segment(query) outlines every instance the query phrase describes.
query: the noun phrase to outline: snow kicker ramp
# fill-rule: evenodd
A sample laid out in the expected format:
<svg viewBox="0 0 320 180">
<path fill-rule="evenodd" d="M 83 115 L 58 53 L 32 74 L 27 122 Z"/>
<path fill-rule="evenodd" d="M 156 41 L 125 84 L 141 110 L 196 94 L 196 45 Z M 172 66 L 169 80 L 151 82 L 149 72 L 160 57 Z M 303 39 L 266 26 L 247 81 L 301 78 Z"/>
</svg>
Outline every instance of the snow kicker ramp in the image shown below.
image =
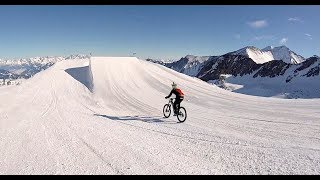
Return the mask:
<svg viewBox="0 0 320 180">
<path fill-rule="evenodd" d="M 319 100 L 292 100 L 256 97 L 229 92 L 162 66 L 130 57 L 94 57 L 89 60 L 62 61 L 35 76 L 19 86 L 0 87 L 0 136 L 0 174 L 320 174 L 320 143 Z M 164 97 L 170 92 L 170 84 L 174 81 L 185 91 L 186 97 L 182 104 L 187 109 L 188 119 L 183 123 L 178 123 L 176 117 L 162 118 L 162 107 L 167 101 Z"/>
<path fill-rule="evenodd" d="M 110 109 L 112 112 L 123 113 L 123 115 L 129 114 L 145 114 L 162 116 L 162 108 L 167 101 L 163 98 L 168 95 L 171 89 L 172 82 L 176 82 L 184 91 L 187 95 L 187 102 L 192 99 L 194 102 L 201 101 L 203 105 L 214 103 L 206 100 L 206 97 L 211 90 L 211 94 L 217 90 L 206 83 L 199 80 L 163 67 L 163 66 L 158 65 L 140 60 L 134 57 L 112 57 L 108 58 L 102 57 L 95 57 L 91 59 L 90 67 L 92 75 L 93 92 L 98 102 L 105 107 Z"/>
</svg>

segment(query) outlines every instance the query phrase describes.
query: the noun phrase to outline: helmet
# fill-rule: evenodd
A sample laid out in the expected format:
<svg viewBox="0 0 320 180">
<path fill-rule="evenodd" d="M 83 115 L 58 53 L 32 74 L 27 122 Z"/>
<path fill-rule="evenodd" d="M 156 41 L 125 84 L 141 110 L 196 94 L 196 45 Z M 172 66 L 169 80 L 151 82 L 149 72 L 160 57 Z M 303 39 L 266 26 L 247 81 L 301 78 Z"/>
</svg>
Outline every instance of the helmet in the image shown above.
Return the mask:
<svg viewBox="0 0 320 180">
<path fill-rule="evenodd" d="M 177 88 L 177 84 L 173 82 L 172 84 L 172 88 L 175 89 Z"/>
</svg>

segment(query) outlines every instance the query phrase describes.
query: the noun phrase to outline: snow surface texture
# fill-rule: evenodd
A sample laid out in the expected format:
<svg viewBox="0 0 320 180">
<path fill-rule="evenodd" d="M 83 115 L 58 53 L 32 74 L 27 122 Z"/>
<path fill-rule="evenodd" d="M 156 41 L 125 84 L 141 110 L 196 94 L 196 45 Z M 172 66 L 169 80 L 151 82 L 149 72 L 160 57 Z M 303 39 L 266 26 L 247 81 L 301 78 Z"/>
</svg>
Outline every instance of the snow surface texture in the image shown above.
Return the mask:
<svg viewBox="0 0 320 180">
<path fill-rule="evenodd" d="M 86 60 L 68 61 L 60 61 L 46 70 L 39 73 L 19 86 L 0 87 L 0 160 L 0 174 L 320 174 L 320 120 L 320 99 L 294 100 L 257 97 L 229 92 L 195 78 L 180 73 L 160 65 L 132 58 L 93 57 L 90 62 Z M 163 106 L 168 100 L 163 98 L 169 93 L 172 80 L 185 92 L 186 97 L 182 104 L 188 111 L 188 120 L 179 124 L 175 116 L 164 120 L 162 113 Z"/>
</svg>

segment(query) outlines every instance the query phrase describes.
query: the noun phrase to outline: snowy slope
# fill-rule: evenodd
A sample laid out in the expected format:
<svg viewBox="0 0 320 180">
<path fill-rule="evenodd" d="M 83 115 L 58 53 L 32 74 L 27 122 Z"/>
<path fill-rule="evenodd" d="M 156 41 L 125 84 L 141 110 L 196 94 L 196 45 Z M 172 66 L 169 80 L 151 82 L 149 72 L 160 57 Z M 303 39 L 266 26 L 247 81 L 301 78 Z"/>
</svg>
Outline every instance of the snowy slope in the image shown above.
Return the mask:
<svg viewBox="0 0 320 180">
<path fill-rule="evenodd" d="M 192 77 L 180 73 L 160 65 L 132 58 L 120 57 L 93 57 L 90 62 L 86 60 L 68 61 L 60 61 L 46 70 L 39 73 L 19 86 L 0 87 L 0 98 L 4 103 L 0 103 L 0 174 L 320 174 L 320 143 L 319 100 L 290 100 L 256 97 L 229 92 Z M 176 117 L 162 118 L 162 107 L 167 101 L 164 97 L 169 94 L 171 81 L 176 81 L 186 94 L 186 98 L 182 105 L 188 110 L 188 120 L 183 123 L 177 123 Z"/>
<path fill-rule="evenodd" d="M 267 52 L 271 52 L 275 60 L 282 60 L 287 63 L 296 64 L 298 64 L 306 60 L 305 59 L 305 58 L 295 53 L 285 46 L 279 46 L 281 47 L 277 47 L 271 48 L 271 50 Z"/>
<path fill-rule="evenodd" d="M 255 62 L 258 64 L 262 64 L 269 61 L 274 60 L 272 53 L 269 51 L 261 51 L 261 50 L 257 48 L 252 46 L 247 46 L 249 47 L 246 47 L 231 53 L 231 54 L 236 55 L 242 55 L 246 56 L 250 58 Z"/>
</svg>

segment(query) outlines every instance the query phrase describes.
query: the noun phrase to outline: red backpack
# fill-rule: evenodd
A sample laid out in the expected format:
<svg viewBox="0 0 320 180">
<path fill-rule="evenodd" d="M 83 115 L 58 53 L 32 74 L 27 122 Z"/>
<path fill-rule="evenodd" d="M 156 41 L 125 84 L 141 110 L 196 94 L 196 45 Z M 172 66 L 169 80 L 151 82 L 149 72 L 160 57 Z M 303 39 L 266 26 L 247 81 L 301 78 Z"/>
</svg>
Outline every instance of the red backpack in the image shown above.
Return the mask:
<svg viewBox="0 0 320 180">
<path fill-rule="evenodd" d="M 179 96 L 184 97 L 184 93 L 180 90 L 182 89 L 177 88 L 176 91 L 178 92 Z"/>
</svg>

